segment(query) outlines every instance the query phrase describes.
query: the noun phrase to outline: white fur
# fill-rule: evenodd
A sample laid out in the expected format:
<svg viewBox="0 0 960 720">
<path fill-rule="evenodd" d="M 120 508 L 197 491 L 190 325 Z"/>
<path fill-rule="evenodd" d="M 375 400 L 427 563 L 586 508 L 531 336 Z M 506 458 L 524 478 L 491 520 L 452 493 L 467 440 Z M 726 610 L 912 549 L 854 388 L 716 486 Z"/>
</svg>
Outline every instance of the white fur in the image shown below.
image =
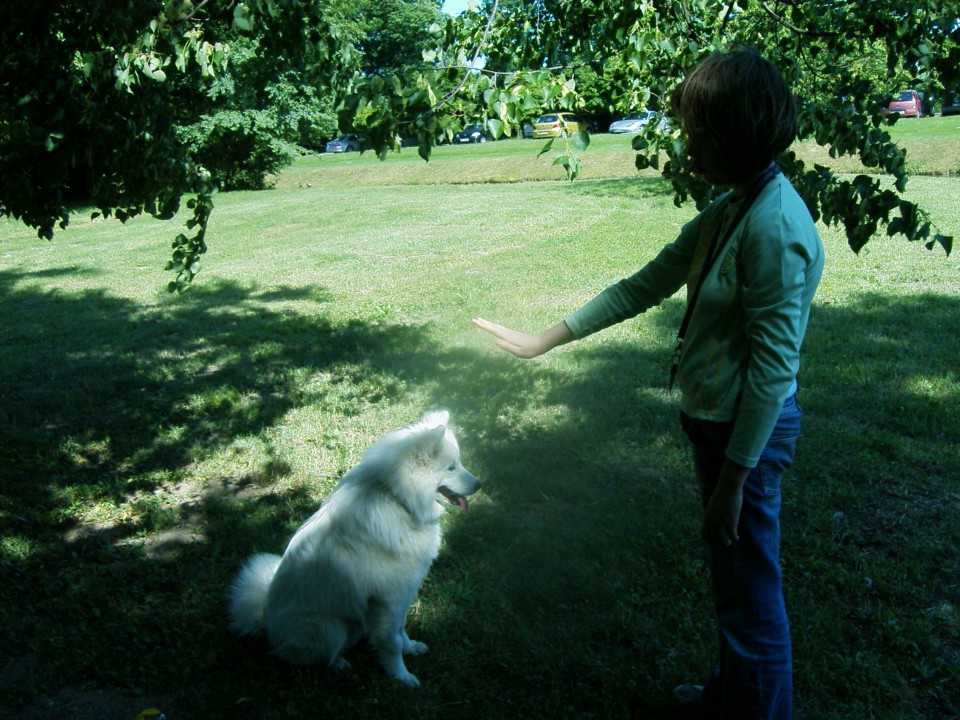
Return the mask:
<svg viewBox="0 0 960 720">
<path fill-rule="evenodd" d="M 315 514 L 295 533 L 282 557 L 260 554 L 251 558 L 231 586 L 229 608 L 231 629 L 243 636 L 265 635 L 278 656 L 294 664 L 324 663 L 338 668 L 347 665 L 341 653 L 365 636 L 375 648 L 386 673 L 411 687 L 419 686 L 417 678 L 406 670 L 402 655 L 425 653 L 427 645 L 409 640 L 404 629 L 407 611 L 439 550 L 441 541 L 440 518 L 444 512 L 439 489 L 462 498 L 479 490 L 480 482 L 460 465 L 459 450 L 445 411 L 426 414 L 418 423 L 386 435 L 366 452 L 360 464 L 347 473 Z"/>
</svg>

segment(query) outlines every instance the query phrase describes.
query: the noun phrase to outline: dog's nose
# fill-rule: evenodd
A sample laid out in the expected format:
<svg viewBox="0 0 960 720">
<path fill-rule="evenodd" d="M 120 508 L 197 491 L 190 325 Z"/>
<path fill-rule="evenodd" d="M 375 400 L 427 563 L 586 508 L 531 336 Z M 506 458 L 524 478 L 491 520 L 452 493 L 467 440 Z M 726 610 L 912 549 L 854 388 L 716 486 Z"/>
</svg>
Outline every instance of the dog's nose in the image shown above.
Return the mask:
<svg viewBox="0 0 960 720">
<path fill-rule="evenodd" d="M 472 494 L 480 490 L 482 486 L 482 482 L 475 476 L 464 468 L 464 472 L 466 473 L 466 486 L 472 488 L 468 494 Z"/>
</svg>

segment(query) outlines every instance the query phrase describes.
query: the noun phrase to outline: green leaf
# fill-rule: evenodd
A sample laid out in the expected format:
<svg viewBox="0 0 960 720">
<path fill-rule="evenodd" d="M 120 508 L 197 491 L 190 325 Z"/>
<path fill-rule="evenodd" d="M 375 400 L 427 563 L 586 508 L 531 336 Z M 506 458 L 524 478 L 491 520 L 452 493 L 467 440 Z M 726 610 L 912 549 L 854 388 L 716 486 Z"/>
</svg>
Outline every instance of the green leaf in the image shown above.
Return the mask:
<svg viewBox="0 0 960 720">
<path fill-rule="evenodd" d="M 248 16 L 248 9 L 243 3 L 239 3 L 234 9 L 233 28 L 241 32 L 251 32 L 253 25 Z"/>
<path fill-rule="evenodd" d="M 944 249 L 947 256 L 951 255 L 952 247 L 952 243 L 953 239 L 952 236 L 945 236 L 939 233 L 935 234 L 933 239 L 926 243 L 926 249 L 933 250 L 937 244 L 941 245 Z"/>
<path fill-rule="evenodd" d="M 549 152 L 555 139 L 556 138 L 551 138 L 544 146 L 538 154 L 537 157 L 539 157 Z"/>
<path fill-rule="evenodd" d="M 48 152 L 54 150 L 57 146 L 60 140 L 64 139 L 64 134 L 60 133 L 52 132 L 47 135 L 45 142 L 45 147 Z"/>
<path fill-rule="evenodd" d="M 581 151 L 585 151 L 590 143 L 590 138 L 589 134 L 583 131 L 578 131 L 569 136 L 570 145 L 575 149 Z"/>
</svg>

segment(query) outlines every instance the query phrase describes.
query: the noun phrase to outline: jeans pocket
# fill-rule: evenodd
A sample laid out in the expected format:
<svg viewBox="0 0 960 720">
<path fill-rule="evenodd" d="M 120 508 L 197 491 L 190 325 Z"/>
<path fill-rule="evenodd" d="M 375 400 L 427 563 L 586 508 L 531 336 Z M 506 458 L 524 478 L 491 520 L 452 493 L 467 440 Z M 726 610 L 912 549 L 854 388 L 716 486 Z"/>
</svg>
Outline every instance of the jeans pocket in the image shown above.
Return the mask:
<svg viewBox="0 0 960 720">
<path fill-rule="evenodd" d="M 780 494 L 782 477 L 793 463 L 797 442 L 801 434 L 802 412 L 794 395 L 786 400 L 770 438 L 760 457 L 757 468 L 762 492 L 766 497 Z"/>
<path fill-rule="evenodd" d="M 801 435 L 802 411 L 798 403 L 795 394 L 785 401 L 770 437 L 770 442 L 774 443 L 792 440 L 795 442 Z"/>
<path fill-rule="evenodd" d="M 761 486 L 759 491 L 766 496 L 774 496 L 780 493 L 782 477 L 793 463 L 797 437 L 788 439 L 770 442 L 762 453 L 758 463 L 757 470 Z"/>
</svg>

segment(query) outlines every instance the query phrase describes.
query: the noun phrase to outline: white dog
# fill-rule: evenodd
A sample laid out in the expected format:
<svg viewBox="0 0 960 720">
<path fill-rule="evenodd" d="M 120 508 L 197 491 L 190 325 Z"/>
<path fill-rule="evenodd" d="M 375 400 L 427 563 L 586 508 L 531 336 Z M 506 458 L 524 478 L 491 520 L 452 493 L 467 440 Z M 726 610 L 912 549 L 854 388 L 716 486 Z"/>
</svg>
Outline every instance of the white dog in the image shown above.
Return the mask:
<svg viewBox="0 0 960 720">
<path fill-rule="evenodd" d="M 348 665 L 341 654 L 365 636 L 373 645 L 387 674 L 410 687 L 419 686 L 419 680 L 404 667 L 403 654 L 424 654 L 427 645 L 409 639 L 405 630 L 406 614 L 441 545 L 440 519 L 445 510 L 438 500 L 468 508 L 466 497 L 480 489 L 480 482 L 460 464 L 458 443 L 448 425 L 448 413 L 436 412 L 425 415 L 418 423 L 386 435 L 366 452 L 360 464 L 344 476 L 317 512 L 297 531 L 282 556 L 262 554 L 252 557 L 232 585 L 228 602 L 232 629 L 243 636 L 265 635 L 278 656 L 296 665 L 323 662 L 338 668 Z"/>
</svg>

